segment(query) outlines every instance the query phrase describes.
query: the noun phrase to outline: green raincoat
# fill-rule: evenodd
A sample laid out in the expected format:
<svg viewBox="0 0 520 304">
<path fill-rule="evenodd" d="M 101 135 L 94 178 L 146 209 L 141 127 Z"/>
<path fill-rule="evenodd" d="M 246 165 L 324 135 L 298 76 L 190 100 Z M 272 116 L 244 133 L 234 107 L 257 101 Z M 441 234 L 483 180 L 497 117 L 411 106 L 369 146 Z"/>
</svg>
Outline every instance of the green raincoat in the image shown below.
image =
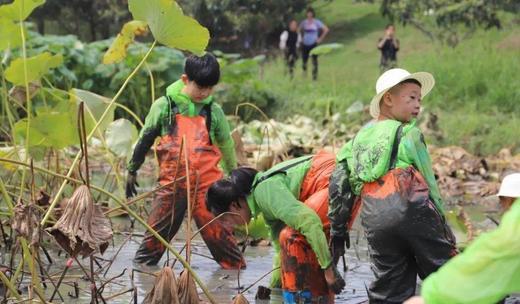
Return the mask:
<svg viewBox="0 0 520 304">
<path fill-rule="evenodd" d="M 503 217 L 500 225 L 496 230 L 483 234 L 468 246 L 465 251 L 452 259 L 436 272 L 431 275 L 423 282 L 421 294 L 427 304 L 443 304 L 458 303 L 485 304 L 497 302 L 509 294 L 520 292 L 520 198 Z"/>
<path fill-rule="evenodd" d="M 342 163 L 347 162 L 350 173 L 349 179 L 353 192 L 357 195 L 359 195 L 364 184 L 372 182 L 378 179 L 386 174 L 389 167 L 392 149 L 397 130 L 402 123 L 395 120 L 383 120 L 368 125 L 358 132 L 355 138 L 343 146 L 337 156 L 337 162 Z M 443 201 L 433 171 L 430 157 L 422 134 L 418 127 L 417 128 L 414 120 L 410 123 L 403 125 L 397 157 L 396 168 L 406 168 L 413 165 L 422 175 L 425 179 L 428 185 L 431 199 L 434 201 L 439 210 L 443 211 Z"/>
<path fill-rule="evenodd" d="M 167 88 L 166 93 L 176 104 L 180 114 L 192 117 L 197 115 L 205 104 L 211 103 L 211 123 L 210 136 L 213 143 L 215 143 L 222 153 L 221 165 L 226 174 L 236 167 L 236 157 L 234 147 L 234 142 L 230 134 L 230 127 L 223 111 L 221 107 L 213 101 L 212 95 L 200 102 L 194 102 L 186 95 L 181 92 L 184 87 L 182 80 L 178 80 Z M 144 161 L 146 153 L 153 143 L 156 137 L 163 136 L 170 132 L 172 121 L 172 114 L 170 105 L 167 99 L 163 96 L 155 101 L 152 105 L 145 121 L 145 124 L 140 133 L 139 139 L 135 148 L 133 156 L 126 168 L 131 172 L 136 172 L 140 167 Z"/>
<path fill-rule="evenodd" d="M 280 256 L 279 233 L 286 225 L 291 227 L 303 234 L 315 253 L 322 269 L 329 267 L 332 261 L 326 237 L 323 231 L 323 226 L 320 219 L 316 213 L 302 202 L 298 200 L 302 183 L 312 164 L 312 159 L 307 160 L 288 169 L 285 174 L 280 173 L 273 176 L 258 184 L 251 194 L 247 198 L 248 205 L 254 218 L 263 213 L 264 218 L 269 229 L 275 252 L 273 259 L 273 268 L 280 267 Z M 293 163 L 302 161 L 305 157 L 284 162 L 277 165 L 265 172 L 256 174 L 254 183 L 263 176 L 268 175 L 272 172 Z M 280 270 L 273 272 L 271 283 L 271 287 L 281 287 Z"/>
</svg>

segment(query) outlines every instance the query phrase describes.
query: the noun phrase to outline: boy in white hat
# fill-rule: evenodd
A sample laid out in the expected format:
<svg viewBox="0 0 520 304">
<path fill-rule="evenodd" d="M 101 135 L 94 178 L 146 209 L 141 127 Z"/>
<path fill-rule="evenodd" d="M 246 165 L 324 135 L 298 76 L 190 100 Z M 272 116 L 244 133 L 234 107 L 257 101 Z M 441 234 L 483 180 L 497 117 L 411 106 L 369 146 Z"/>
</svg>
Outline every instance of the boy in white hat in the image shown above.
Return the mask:
<svg viewBox="0 0 520 304">
<path fill-rule="evenodd" d="M 375 119 L 374 123 L 367 125 L 349 142 L 338 153 L 337 161 L 341 164 L 338 168 L 345 168 L 343 174 L 348 176 L 352 192 L 360 199 L 362 224 L 366 232 L 375 280 L 371 284 L 369 290 L 370 303 L 401 303 L 415 294 L 417 275 L 423 278 L 435 271 L 457 253 L 454 236 L 443 215 L 443 204 L 431 165 L 431 160 L 421 132 L 414 123 L 419 113 L 422 99 L 434 87 L 434 77 L 427 72 L 410 73 L 402 69 L 391 69 L 380 76 L 376 84 L 376 96 L 371 100 L 370 113 Z M 342 200 L 331 198 L 329 212 L 332 225 L 342 222 L 343 226 L 352 215 L 352 210 L 359 209 L 351 206 L 338 207 Z M 338 244 L 333 228 L 333 255 Z M 342 209 L 350 211 L 341 213 L 343 218 L 333 211 Z M 349 197 L 348 193 L 343 193 L 344 197 Z M 345 205 L 350 201 L 345 198 Z"/>
<path fill-rule="evenodd" d="M 415 297 L 409 300 L 404 304 L 434 304 L 457 303 L 461 304 L 470 303 L 475 304 L 496 303 L 509 294 L 520 292 L 520 172 L 506 176 L 503 180 L 498 194 L 502 207 L 507 211 L 504 215 L 499 226 L 496 230 L 483 234 L 471 243 L 464 252 L 454 258 L 426 279 L 423 283 L 420 297 Z"/>
</svg>

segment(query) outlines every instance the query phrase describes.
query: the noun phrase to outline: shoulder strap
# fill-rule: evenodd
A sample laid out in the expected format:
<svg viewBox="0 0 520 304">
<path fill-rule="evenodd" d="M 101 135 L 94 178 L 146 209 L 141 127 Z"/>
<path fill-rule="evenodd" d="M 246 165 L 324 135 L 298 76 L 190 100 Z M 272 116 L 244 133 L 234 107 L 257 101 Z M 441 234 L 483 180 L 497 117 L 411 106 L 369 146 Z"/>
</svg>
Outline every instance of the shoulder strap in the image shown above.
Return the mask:
<svg viewBox="0 0 520 304">
<path fill-rule="evenodd" d="M 209 103 L 204 105 L 200 112 L 199 111 L 199 115 L 205 117 L 208 134 L 210 134 L 211 128 L 211 116 L 212 118 L 211 102 Z M 168 100 L 170 107 L 170 119 L 175 116 L 175 115 L 180 113 L 179 109 L 177 105 L 173 99 L 169 96 L 165 94 L 165 98 Z M 172 127 L 176 126 L 175 125 L 175 121 L 173 119 L 171 122 Z M 211 141 L 211 135 L 209 139 L 210 140 L 210 144 L 212 144 Z"/>
<path fill-rule="evenodd" d="M 165 96 L 168 101 L 170 106 L 171 114 L 175 115 L 180 113 L 177 105 L 170 96 L 166 95 Z"/>
<path fill-rule="evenodd" d="M 167 99 L 169 106 L 168 108 L 169 112 L 168 119 L 171 130 L 172 133 L 176 126 L 175 115 L 179 113 L 178 107 L 171 97 L 167 95 L 163 96 Z"/>
<path fill-rule="evenodd" d="M 403 125 L 401 124 L 397 129 L 392 148 L 389 166 L 389 171 L 394 169 L 396 165 L 397 162 L 398 150 L 402 135 Z"/>
<path fill-rule="evenodd" d="M 211 102 L 209 103 L 204 105 L 199 113 L 199 115 L 205 118 L 206 127 L 209 135 L 210 134 L 211 134 L 212 114 L 212 104 Z M 211 136 L 209 136 L 210 144 L 212 144 Z"/>
<path fill-rule="evenodd" d="M 309 160 L 314 156 L 312 155 L 305 157 L 299 161 L 297 161 L 288 165 L 268 173 L 256 180 L 252 187 L 252 192 L 256 187 L 257 185 L 266 180 L 278 174 L 287 174 L 287 170 L 296 166 Z"/>
</svg>

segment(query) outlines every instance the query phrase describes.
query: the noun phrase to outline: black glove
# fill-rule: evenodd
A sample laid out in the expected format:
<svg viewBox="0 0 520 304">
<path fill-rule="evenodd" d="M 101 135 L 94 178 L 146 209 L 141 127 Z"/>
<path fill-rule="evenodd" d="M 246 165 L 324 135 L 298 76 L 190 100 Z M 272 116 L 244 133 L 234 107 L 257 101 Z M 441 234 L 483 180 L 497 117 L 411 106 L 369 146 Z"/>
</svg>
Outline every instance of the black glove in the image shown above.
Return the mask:
<svg viewBox="0 0 520 304">
<path fill-rule="evenodd" d="M 126 197 L 129 198 L 130 198 L 136 195 L 137 193 L 137 191 L 136 186 L 140 186 L 139 185 L 137 182 L 137 177 L 135 172 L 128 172 L 127 180 L 126 185 Z"/>
<path fill-rule="evenodd" d="M 329 289 L 333 291 L 335 294 L 339 294 L 343 290 L 346 285 L 345 281 L 341 276 L 336 267 L 334 264 L 331 264 L 328 269 L 325 270 L 326 272 L 325 276 Z M 332 273 L 332 277 L 328 276 L 329 271 L 333 272 Z"/>
<path fill-rule="evenodd" d="M 345 247 L 350 249 L 350 241 L 349 234 L 347 231 L 345 237 L 339 236 L 332 236 L 331 241 L 331 252 L 333 260 L 333 264 L 336 265 L 341 257 L 344 256 L 345 252 Z"/>
</svg>

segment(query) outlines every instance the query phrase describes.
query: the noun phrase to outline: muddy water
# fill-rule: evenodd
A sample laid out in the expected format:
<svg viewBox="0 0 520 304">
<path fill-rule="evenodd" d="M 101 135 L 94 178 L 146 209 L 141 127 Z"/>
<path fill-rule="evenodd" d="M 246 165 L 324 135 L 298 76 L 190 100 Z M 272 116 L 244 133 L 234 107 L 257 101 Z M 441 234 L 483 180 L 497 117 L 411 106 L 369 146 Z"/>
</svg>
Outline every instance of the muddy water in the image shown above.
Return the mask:
<svg viewBox="0 0 520 304">
<path fill-rule="evenodd" d="M 192 265 L 196 272 L 206 284 L 218 303 L 231 303 L 233 297 L 238 291 L 237 271 L 223 270 L 210 258 L 210 254 L 201 239 L 197 239 L 193 245 Z M 135 264 L 132 260 L 141 240 L 140 236 L 134 236 L 127 241 L 127 235 L 115 235 L 115 246 L 108 249 L 102 257 L 110 260 L 115 255 L 121 244 L 125 243 L 113 263 L 104 280 L 111 278 L 120 274 L 126 269 L 126 273 L 106 286 L 102 296 L 107 298 L 131 288 L 132 282 L 129 275 L 134 268 L 150 274 L 159 270 L 160 266 L 150 266 Z M 366 298 L 365 284 L 369 284 L 372 277 L 367 261 L 367 253 L 365 240 L 360 237 L 358 244 L 349 251 L 346 259 L 349 270 L 344 274 L 348 286 L 343 293 L 337 297 L 336 303 L 362 303 Z M 247 269 L 240 271 L 240 284 L 242 288 L 247 288 L 270 270 L 273 253 L 272 247 L 248 247 L 245 253 L 248 264 Z M 66 294 L 73 291 L 72 286 L 64 286 L 60 289 L 66 303 L 90 303 L 90 295 L 87 291 L 89 284 L 83 277 L 82 271 L 75 266 L 67 275 L 65 282 L 78 282 L 81 288 L 79 299 L 73 299 Z M 147 273 L 134 272 L 134 283 L 138 291 L 138 302 L 141 303 L 147 291 L 151 289 L 155 278 Z M 50 273 L 57 273 L 62 270 L 65 262 L 63 254 L 59 259 L 56 250 L 51 250 L 51 254 L 56 262 L 49 270 Z M 245 292 L 246 298 L 253 303 L 258 284 L 268 286 L 270 275 L 268 275 L 251 288 Z M 133 299 L 132 293 L 128 293 L 106 301 L 110 303 L 130 303 Z M 256 302 L 258 303 L 281 303 L 280 290 L 275 290 L 271 296 L 271 301 Z M 180 239 L 173 243 L 178 251 L 184 245 L 184 240 Z M 180 263 L 176 263 L 175 268 L 178 275 L 182 269 Z M 121 224 L 125 225 L 125 221 L 116 218 L 116 225 Z M 84 267 L 88 267 L 88 260 L 80 260 Z M 165 253 L 160 265 L 164 264 L 167 258 Z M 203 292 L 199 291 L 203 299 Z"/>
<path fill-rule="evenodd" d="M 149 274 L 160 270 L 159 266 L 146 266 L 133 263 L 132 260 L 141 240 L 140 234 L 143 230 L 138 227 L 136 235 L 130 236 L 118 233 L 114 236 L 114 246 L 110 246 L 101 258 L 110 260 L 122 247 L 105 277 L 101 274 L 101 280 L 97 279 L 97 285 L 120 274 L 125 271 L 124 275 L 112 281 L 104 287 L 103 297 L 107 299 L 107 303 L 132 303 L 133 297 L 131 292 L 112 297 L 130 289 L 134 284 L 137 290 L 138 303 L 142 302 L 147 291 L 151 289 L 155 278 Z M 344 291 L 336 297 L 336 303 L 344 303 L 348 304 L 363 303 L 367 300 L 366 289 L 373 277 L 369 267 L 367 243 L 357 222 L 351 234 L 351 241 L 353 245 L 347 252 L 346 259 L 347 271 L 343 273 L 347 285 Z M 201 239 L 197 238 L 193 244 L 192 266 L 214 296 L 218 303 L 231 303 L 232 298 L 238 291 L 237 271 L 223 270 L 210 258 L 210 254 Z M 248 247 L 245 254 L 248 267 L 240 272 L 240 284 L 242 288 L 248 287 L 270 270 L 273 253 L 272 247 Z M 63 286 L 59 289 L 66 303 L 90 303 L 89 283 L 75 261 L 74 266 L 68 273 Z M 56 280 L 63 269 L 66 259 L 64 253 L 58 258 L 58 248 L 53 248 L 52 242 L 48 247 L 54 262 L 47 270 Z M 481 207 L 474 207 L 467 209 L 473 218 L 482 220 L 476 224 L 477 229 L 491 227 Z M 258 285 L 268 286 L 269 275 L 245 292 L 245 296 L 251 303 L 255 303 L 254 298 Z M 115 231 L 129 231 L 129 220 L 125 218 L 114 218 L 113 223 Z M 258 303 L 281 303 L 280 290 L 275 290 L 271 297 L 271 301 L 255 302 Z M 173 244 L 178 251 L 184 244 L 183 232 L 181 231 Z M 73 282 L 78 282 L 80 288 L 78 299 L 72 298 L 67 294 L 74 293 Z M 8 255 L 2 252 L 0 263 L 4 265 L 8 264 Z M 177 275 L 182 269 L 180 263 L 176 263 L 175 268 Z M 83 266 L 88 269 L 88 259 L 80 260 Z M 133 269 L 143 272 L 134 272 L 133 282 L 129 276 Z M 167 258 L 166 253 L 159 265 L 163 265 Z M 53 288 L 49 287 L 46 292 L 49 296 L 52 292 Z M 339 271 L 343 272 L 343 265 L 340 260 Z M 99 261 L 104 267 L 108 262 Z M 54 302 L 61 302 L 57 296 Z M 204 298 L 200 289 L 201 298 Z M 29 284 L 28 278 L 25 284 Z"/>
<path fill-rule="evenodd" d="M 144 228 L 139 226 L 135 229 L 136 234 L 130 237 L 123 233 L 130 231 L 130 222 L 127 217 L 113 218 L 113 227 L 116 232 L 113 245 L 103 254 L 102 259 L 110 260 L 118 253 L 106 276 L 103 269 L 97 282 L 97 286 L 118 275 L 125 271 L 123 275 L 106 285 L 103 292 L 103 297 L 107 299 L 107 303 L 133 303 L 133 296 L 131 292 L 117 295 L 136 286 L 138 303 L 142 302 L 147 291 L 151 289 L 155 278 L 149 274 L 160 270 L 160 266 L 153 267 L 136 264 L 132 262 L 135 253 L 141 241 L 141 236 Z M 352 304 L 365 302 L 367 298 L 366 289 L 373 277 L 369 266 L 367 244 L 357 221 L 351 234 L 351 248 L 347 251 L 346 260 L 347 271 L 343 273 L 343 262 L 339 262 L 339 269 L 343 274 L 347 284 L 345 290 L 336 297 L 336 303 Z M 218 303 L 231 303 L 232 298 L 239 291 L 236 271 L 223 270 L 210 258 L 210 254 L 201 239 L 194 240 L 192 266 L 214 296 Z M 272 247 L 247 247 L 245 254 L 248 268 L 240 272 L 240 282 L 241 288 L 247 288 L 270 270 L 273 253 Z M 60 291 L 65 303 L 90 303 L 90 285 L 75 261 L 74 267 L 68 272 Z M 489 210 L 497 210 L 487 204 L 465 208 L 477 230 L 487 230 L 496 226 L 486 216 Z M 54 263 L 46 269 L 51 274 L 56 282 L 65 265 L 66 259 L 65 253 L 58 256 L 59 249 L 52 241 L 45 245 L 49 250 Z M 244 293 L 250 303 L 255 303 L 254 297 L 259 285 L 268 286 L 270 274 Z M 184 245 L 184 233 L 181 231 L 173 242 L 174 247 L 178 250 Z M 280 290 L 275 290 L 271 296 L 271 300 L 257 303 L 281 303 Z M 0 253 L 0 265 L 9 265 L 9 255 L 1 248 Z M 141 184 L 143 191 L 150 190 L 154 187 L 154 181 L 150 179 Z M 74 294 L 73 282 L 77 282 L 79 286 L 79 298 L 74 298 L 67 294 Z M 24 292 L 30 282 L 27 275 L 20 289 Z M 458 239 L 463 240 L 465 236 L 461 231 L 454 230 Z M 49 283 L 46 292 L 48 299 L 54 288 Z M 181 264 L 176 262 L 175 268 L 177 276 L 182 269 Z M 88 269 L 89 261 L 80 259 L 80 263 Z M 167 258 L 165 254 L 159 265 L 163 266 Z M 142 272 L 134 272 L 133 280 L 129 277 L 134 269 Z M 99 261 L 102 266 L 107 266 L 108 262 Z M 54 302 L 61 302 L 60 297 L 55 297 Z M 200 289 L 201 298 L 204 298 Z"/>
<path fill-rule="evenodd" d="M 133 303 L 133 296 L 131 292 L 117 295 L 132 288 L 133 283 L 137 290 L 138 303 L 142 302 L 147 291 L 151 289 L 155 278 L 150 274 L 160 270 L 160 266 L 149 266 L 136 264 L 131 261 L 142 239 L 139 235 L 115 234 L 114 243 L 101 257 L 109 261 L 117 254 L 116 258 L 106 274 L 102 270 L 96 282 L 98 287 L 104 282 L 119 275 L 125 270 L 125 274 L 105 285 L 103 296 L 110 303 Z M 209 252 L 201 239 L 197 237 L 192 246 L 192 266 L 214 296 L 218 303 L 231 303 L 233 297 L 238 291 L 237 271 L 223 270 L 212 260 Z M 346 260 L 349 270 L 343 274 L 347 282 L 347 286 L 343 293 L 337 297 L 336 303 L 359 303 L 366 300 L 365 284 L 369 284 L 372 277 L 367 261 L 367 254 L 366 243 L 361 236 L 356 240 L 358 233 L 354 232 L 352 241 L 358 243 L 348 251 Z M 247 288 L 270 270 L 273 256 L 273 250 L 271 246 L 247 247 L 245 254 L 248 268 L 240 272 L 240 284 L 242 289 Z M 63 296 L 64 302 L 56 295 L 54 303 L 90 303 L 90 284 L 85 275 L 75 261 L 73 267 L 68 271 L 59 292 Z M 59 249 L 52 242 L 46 245 L 53 261 L 46 269 L 56 283 L 64 268 L 67 258 L 64 253 L 59 254 Z M 259 285 L 268 286 L 270 275 L 268 275 L 244 293 L 246 297 L 251 303 L 255 303 L 255 295 Z M 129 220 L 125 218 L 115 218 L 114 223 L 114 231 L 126 231 L 129 225 Z M 280 290 L 274 290 L 270 301 L 257 301 L 256 303 L 281 303 Z M 9 265 L 9 254 L 2 249 L 0 256 L 0 265 Z M 25 295 L 30 282 L 30 278 L 28 273 L 20 289 Z M 182 237 L 173 242 L 174 247 L 178 250 L 185 244 Z M 78 298 L 74 298 L 73 282 L 77 282 L 79 287 Z M 48 287 L 45 291 L 48 300 L 54 289 L 48 281 Z M 89 269 L 89 260 L 80 258 L 79 261 L 85 269 Z M 182 268 L 181 263 L 176 263 L 174 267 L 178 276 Z M 108 266 L 108 261 L 98 260 L 103 267 Z M 163 266 L 167 258 L 166 253 L 159 265 Z M 134 280 L 129 276 L 134 269 L 142 272 L 134 272 Z M 200 296 L 204 299 L 203 292 L 199 289 Z M 46 258 L 42 255 L 42 259 L 47 263 Z M 19 259 L 17 258 L 15 263 L 15 267 Z M 180 231 L 179 236 L 184 235 Z M 94 266 L 95 270 L 100 268 Z"/>
</svg>

